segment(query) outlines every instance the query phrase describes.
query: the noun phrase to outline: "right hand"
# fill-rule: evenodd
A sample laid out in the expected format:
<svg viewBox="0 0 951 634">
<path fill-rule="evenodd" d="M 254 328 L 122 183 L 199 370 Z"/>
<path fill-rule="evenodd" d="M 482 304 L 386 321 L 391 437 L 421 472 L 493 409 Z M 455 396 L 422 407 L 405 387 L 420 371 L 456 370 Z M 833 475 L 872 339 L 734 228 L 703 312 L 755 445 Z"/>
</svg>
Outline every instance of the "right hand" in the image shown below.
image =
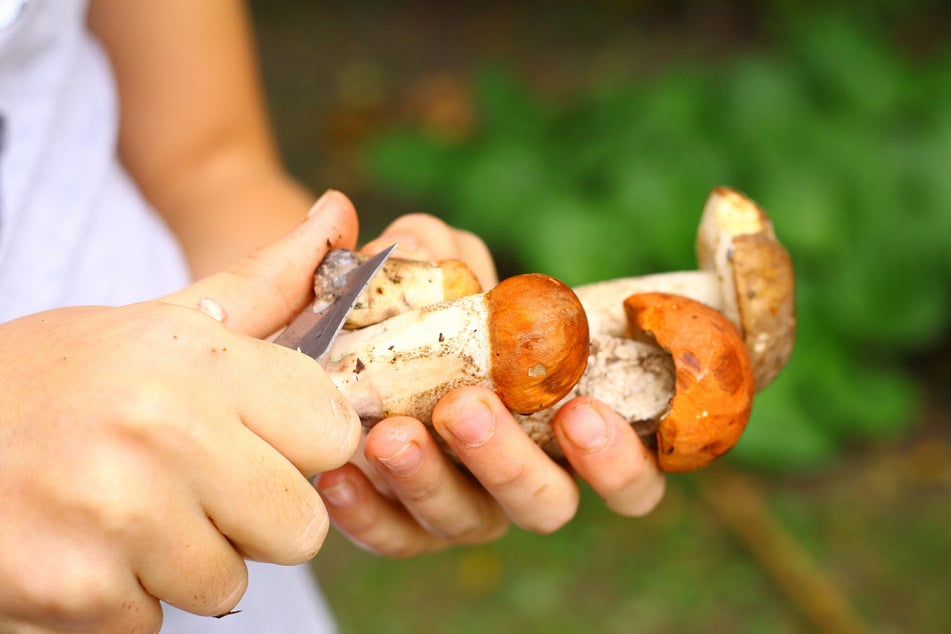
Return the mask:
<svg viewBox="0 0 951 634">
<path fill-rule="evenodd" d="M 351 204 L 333 192 L 319 202 L 316 213 L 281 240 L 221 272 L 162 300 L 116 308 L 88 307 L 53 310 L 0 325 L 0 631 L 73 629 L 101 632 L 158 631 L 162 621 L 159 599 L 196 614 L 217 615 L 231 611 L 247 588 L 245 558 L 293 565 L 314 557 L 330 525 L 320 498 L 305 477 L 346 463 L 358 446 L 361 423 L 316 362 L 300 353 L 260 340 L 286 323 L 308 300 L 313 270 L 328 248 L 353 246 L 357 224 Z M 226 310 L 223 324 L 196 309 L 201 298 L 211 298 Z"/>
</svg>

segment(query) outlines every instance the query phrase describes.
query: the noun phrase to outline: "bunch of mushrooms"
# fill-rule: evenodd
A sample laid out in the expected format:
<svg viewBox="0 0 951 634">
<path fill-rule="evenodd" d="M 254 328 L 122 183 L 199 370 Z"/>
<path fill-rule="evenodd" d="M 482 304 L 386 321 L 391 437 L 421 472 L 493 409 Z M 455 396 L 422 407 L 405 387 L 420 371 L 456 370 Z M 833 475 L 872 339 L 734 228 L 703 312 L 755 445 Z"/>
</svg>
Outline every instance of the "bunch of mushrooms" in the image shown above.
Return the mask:
<svg viewBox="0 0 951 634">
<path fill-rule="evenodd" d="M 465 385 L 483 385 L 495 391 L 531 437 L 551 455 L 562 457 L 552 434 L 551 419 L 558 407 L 569 399 L 586 394 L 601 400 L 627 419 L 655 453 L 661 470 L 690 471 L 703 467 L 732 448 L 746 427 L 755 394 L 774 379 L 790 357 L 795 331 L 794 275 L 789 255 L 776 238 L 770 219 L 755 203 L 734 189 L 714 188 L 705 204 L 697 236 L 698 271 L 666 273 L 606 281 L 571 289 L 548 275 L 515 275 L 484 294 L 466 266 L 456 261 L 426 262 L 391 259 L 364 292 L 328 356 L 327 373 L 368 426 L 390 415 L 408 415 L 429 423 L 434 404 L 451 389 Z M 340 275 L 365 257 L 346 250 L 329 253 L 315 275 L 316 296 L 332 302 Z"/>
</svg>

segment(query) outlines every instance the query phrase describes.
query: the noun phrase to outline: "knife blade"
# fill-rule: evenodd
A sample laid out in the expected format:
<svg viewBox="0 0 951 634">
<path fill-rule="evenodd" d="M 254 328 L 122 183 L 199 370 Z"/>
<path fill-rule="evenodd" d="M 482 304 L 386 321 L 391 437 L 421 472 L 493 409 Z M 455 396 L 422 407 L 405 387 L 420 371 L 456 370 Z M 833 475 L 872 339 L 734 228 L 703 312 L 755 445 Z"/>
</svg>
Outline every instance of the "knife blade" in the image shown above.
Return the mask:
<svg viewBox="0 0 951 634">
<path fill-rule="evenodd" d="M 282 333 L 274 339 L 274 343 L 302 352 L 321 363 L 354 306 L 359 296 L 398 245 L 393 244 L 346 274 L 334 301 L 328 305 L 325 299 L 316 299 L 294 318 Z"/>
</svg>

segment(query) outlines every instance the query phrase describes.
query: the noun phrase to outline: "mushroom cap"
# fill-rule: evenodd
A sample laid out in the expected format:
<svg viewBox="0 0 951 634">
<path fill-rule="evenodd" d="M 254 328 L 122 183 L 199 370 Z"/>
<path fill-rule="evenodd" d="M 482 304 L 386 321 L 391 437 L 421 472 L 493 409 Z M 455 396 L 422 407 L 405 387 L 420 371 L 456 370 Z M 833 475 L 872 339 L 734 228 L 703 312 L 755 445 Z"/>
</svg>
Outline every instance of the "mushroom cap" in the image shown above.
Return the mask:
<svg viewBox="0 0 951 634">
<path fill-rule="evenodd" d="M 696 250 L 701 269 L 716 272 L 723 296 L 724 312 L 741 330 L 753 366 L 757 390 L 761 390 L 773 380 L 787 362 L 792 351 L 796 327 L 794 270 L 789 254 L 777 239 L 771 222 L 763 210 L 741 192 L 721 186 L 712 191 L 706 202 L 698 231 Z"/>
<path fill-rule="evenodd" d="M 632 338 L 655 343 L 672 355 L 675 372 L 675 389 L 667 412 L 659 421 L 656 437 L 658 465 L 665 471 L 681 472 L 694 470 L 705 466 L 734 446 L 740 437 L 750 416 L 754 394 L 753 370 L 745 343 L 734 325 L 720 312 L 692 299 L 667 293 L 643 293 L 628 297 L 624 302 Z"/>
<path fill-rule="evenodd" d="M 523 414 L 532 413 L 553 405 L 566 395 L 582 376 L 587 365 L 589 342 L 589 332 L 586 314 L 576 294 L 561 281 L 543 274 L 524 274 L 508 278 L 486 293 L 491 354 L 490 375 L 500 398 L 511 411 Z"/>
</svg>

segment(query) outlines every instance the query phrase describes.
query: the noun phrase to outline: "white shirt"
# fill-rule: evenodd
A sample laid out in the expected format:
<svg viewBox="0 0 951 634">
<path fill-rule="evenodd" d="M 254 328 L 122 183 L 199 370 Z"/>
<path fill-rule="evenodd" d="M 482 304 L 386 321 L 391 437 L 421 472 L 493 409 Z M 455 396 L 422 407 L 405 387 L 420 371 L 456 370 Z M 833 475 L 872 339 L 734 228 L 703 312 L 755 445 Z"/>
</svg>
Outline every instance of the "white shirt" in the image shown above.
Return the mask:
<svg viewBox="0 0 951 634">
<path fill-rule="evenodd" d="M 181 288 L 189 282 L 186 264 L 176 241 L 156 213 L 147 204 L 117 158 L 118 105 L 112 73 L 105 54 L 85 27 L 87 0 L 0 0 L 0 322 L 40 311 L 70 305 L 121 305 L 156 297 Z M 249 590 L 237 607 L 242 612 L 220 619 L 194 616 L 166 606 L 163 633 L 196 632 L 332 632 L 334 627 L 308 568 L 249 563 Z"/>
</svg>

